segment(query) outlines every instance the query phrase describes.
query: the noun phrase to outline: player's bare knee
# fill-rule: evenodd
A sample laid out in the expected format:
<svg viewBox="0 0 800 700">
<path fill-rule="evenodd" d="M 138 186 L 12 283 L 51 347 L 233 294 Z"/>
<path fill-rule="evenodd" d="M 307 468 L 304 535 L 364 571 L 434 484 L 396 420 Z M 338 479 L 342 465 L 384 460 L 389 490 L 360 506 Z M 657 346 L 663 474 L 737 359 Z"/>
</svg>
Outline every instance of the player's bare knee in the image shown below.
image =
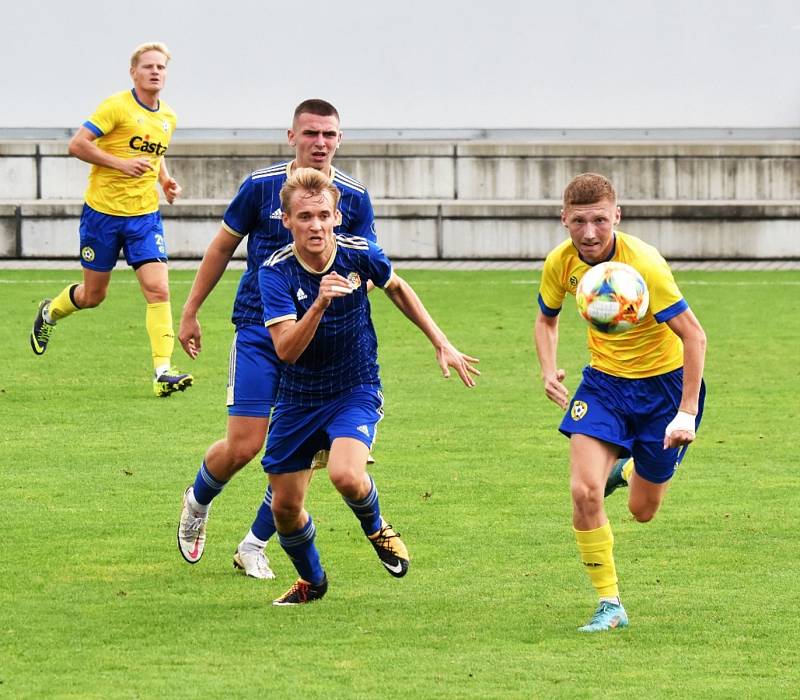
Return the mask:
<svg viewBox="0 0 800 700">
<path fill-rule="evenodd" d="M 649 502 L 641 504 L 629 504 L 629 510 L 636 521 L 642 523 L 646 523 L 652 520 L 655 516 L 660 506 L 660 502 Z"/>
<path fill-rule="evenodd" d="M 303 508 L 303 504 L 302 499 L 295 499 L 291 497 L 283 497 L 273 493 L 272 510 L 275 521 L 279 524 L 288 523 L 293 523 L 299 518 Z"/>
<path fill-rule="evenodd" d="M 589 484 L 585 482 L 573 482 L 571 485 L 571 495 L 574 506 L 578 509 L 585 510 L 598 510 L 602 507 L 603 497 L 603 490 L 600 486 Z"/>
<path fill-rule="evenodd" d="M 165 284 L 154 284 L 142 285 L 142 291 L 148 302 L 152 304 L 170 302 L 170 297 L 168 284 L 164 283 Z"/>
<path fill-rule="evenodd" d="M 246 465 L 260 453 L 263 446 L 261 443 L 256 443 L 238 442 L 234 443 L 228 442 L 228 454 L 230 466 L 237 470 L 237 471 Z"/>
<path fill-rule="evenodd" d="M 329 464 L 329 470 L 331 482 L 340 494 L 348 498 L 356 499 L 366 495 L 361 493 L 365 491 L 364 484 L 364 478 L 363 471 L 358 469 L 344 469 L 334 468 L 332 471 Z"/>
<path fill-rule="evenodd" d="M 101 304 L 106 299 L 106 290 L 99 290 L 93 291 L 85 290 L 79 301 L 79 305 L 81 309 L 95 308 Z"/>
</svg>

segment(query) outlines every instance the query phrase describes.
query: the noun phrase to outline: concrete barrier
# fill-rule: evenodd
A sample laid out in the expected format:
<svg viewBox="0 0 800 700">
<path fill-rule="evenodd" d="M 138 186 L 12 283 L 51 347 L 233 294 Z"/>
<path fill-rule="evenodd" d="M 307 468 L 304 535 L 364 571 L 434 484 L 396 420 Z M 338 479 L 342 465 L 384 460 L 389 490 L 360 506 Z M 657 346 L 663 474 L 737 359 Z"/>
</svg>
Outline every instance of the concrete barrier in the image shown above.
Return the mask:
<svg viewBox="0 0 800 700">
<path fill-rule="evenodd" d="M 343 142 L 335 165 L 367 184 L 375 206 L 380 241 L 390 255 L 398 259 L 539 259 L 565 235 L 558 223 L 559 201 L 564 186 L 577 172 L 598 171 L 611 177 L 623 198 L 623 228 L 655 244 L 671 259 L 800 259 L 800 143 L 794 141 L 628 142 L 514 143 L 436 140 L 421 142 Z M 66 140 L 0 141 L 0 258 L 75 258 L 77 254 L 77 224 L 89 166 L 68 155 Z M 176 141 L 169 151 L 170 169 L 184 187 L 184 200 L 163 208 L 170 256 L 177 258 L 199 258 L 217 230 L 225 206 L 250 171 L 292 155 L 287 145 L 276 142 L 205 140 L 196 142 Z"/>
<path fill-rule="evenodd" d="M 391 257 L 398 259 L 540 259 L 566 235 L 558 220 L 560 205 L 559 201 L 538 201 L 374 200 L 379 241 Z M 622 201 L 623 219 L 620 228 L 657 246 L 670 259 L 790 259 L 800 257 L 800 202 L 752 202 Z M 0 257 L 21 258 L 78 258 L 77 229 L 82 203 L 79 199 L 56 202 L 30 201 L 17 205 L 0 205 Z M 217 200 L 179 202 L 162 208 L 169 253 L 173 258 L 199 258 L 217 231 L 227 203 Z M 242 245 L 237 257 L 245 253 Z"/>
</svg>

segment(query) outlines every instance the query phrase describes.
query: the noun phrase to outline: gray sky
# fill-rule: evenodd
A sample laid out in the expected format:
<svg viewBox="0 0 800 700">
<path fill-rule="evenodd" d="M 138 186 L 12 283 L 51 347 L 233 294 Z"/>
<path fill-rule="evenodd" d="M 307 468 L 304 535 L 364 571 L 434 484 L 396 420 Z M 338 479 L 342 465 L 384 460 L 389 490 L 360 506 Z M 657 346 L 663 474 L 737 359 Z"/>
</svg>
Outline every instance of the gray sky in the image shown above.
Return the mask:
<svg viewBox="0 0 800 700">
<path fill-rule="evenodd" d="M 106 95 L 129 87 L 128 58 L 135 44 L 162 39 L 174 52 L 164 97 L 179 114 L 179 127 L 286 128 L 293 107 L 308 96 L 332 100 L 342 114 L 344 128 L 543 128 L 796 127 L 800 121 L 800 92 L 796 75 L 800 60 L 800 2 L 796 0 L 492 0 L 474 8 L 465 1 L 403 0 L 396 2 L 349 0 L 276 3 L 269 0 L 174 0 L 146 5 L 85 0 L 77 4 L 51 0 L 0 0 L 4 34 L 0 47 L 6 89 L 0 114 L 0 127 L 77 127 Z"/>
</svg>

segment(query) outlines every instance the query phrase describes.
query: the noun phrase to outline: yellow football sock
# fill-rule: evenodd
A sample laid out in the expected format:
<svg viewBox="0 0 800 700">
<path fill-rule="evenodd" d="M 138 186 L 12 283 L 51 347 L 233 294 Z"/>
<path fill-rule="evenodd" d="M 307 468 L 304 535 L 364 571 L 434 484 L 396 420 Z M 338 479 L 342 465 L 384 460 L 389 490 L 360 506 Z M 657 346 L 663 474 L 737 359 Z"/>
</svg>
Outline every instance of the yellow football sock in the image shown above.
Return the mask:
<svg viewBox="0 0 800 700">
<path fill-rule="evenodd" d="M 169 301 L 159 303 L 147 304 L 146 317 L 146 327 L 150 340 L 154 369 L 169 364 L 174 347 L 174 335 L 171 311 L 171 305 Z"/>
<path fill-rule="evenodd" d="M 75 288 L 77 288 L 78 284 L 72 284 L 63 289 L 56 297 L 52 299 L 49 305 L 48 312 L 53 323 L 72 314 L 80 309 L 75 303 L 72 297 Z"/>
<path fill-rule="evenodd" d="M 632 474 L 634 470 L 634 462 L 631 457 L 624 465 L 622 469 L 622 476 L 627 483 L 630 483 L 630 479 Z"/>
<path fill-rule="evenodd" d="M 613 535 L 610 525 L 607 521 L 602 527 L 587 531 L 574 530 L 576 539 L 582 562 L 594 588 L 601 597 L 614 597 L 619 595 L 618 583 L 613 555 Z"/>
</svg>

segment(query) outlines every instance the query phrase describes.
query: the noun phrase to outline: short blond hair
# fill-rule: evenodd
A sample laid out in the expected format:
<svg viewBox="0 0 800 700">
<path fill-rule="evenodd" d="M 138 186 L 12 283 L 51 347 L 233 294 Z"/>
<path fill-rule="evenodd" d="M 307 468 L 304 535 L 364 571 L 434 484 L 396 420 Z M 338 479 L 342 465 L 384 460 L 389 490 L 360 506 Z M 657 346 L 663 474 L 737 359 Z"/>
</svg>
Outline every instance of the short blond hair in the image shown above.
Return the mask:
<svg viewBox="0 0 800 700">
<path fill-rule="evenodd" d="M 130 64 L 132 68 L 136 66 L 141 55 L 146 52 L 153 50 L 158 51 L 165 55 L 168 62 L 171 58 L 171 54 L 167 46 L 161 42 L 147 42 L 149 43 L 144 43 L 136 47 L 131 57 L 131 62 Z"/>
<path fill-rule="evenodd" d="M 298 191 L 304 191 L 314 195 L 328 192 L 333 199 L 334 210 L 338 207 L 341 191 L 333 184 L 329 178 L 320 171 L 313 168 L 298 168 L 288 178 L 281 189 L 280 193 L 281 207 L 284 213 L 290 213 L 290 206 L 293 195 Z"/>
<path fill-rule="evenodd" d="M 565 210 L 572 206 L 592 204 L 607 200 L 616 205 L 617 195 L 614 187 L 610 180 L 604 176 L 596 173 L 584 173 L 575 177 L 566 187 L 563 194 L 563 206 Z"/>
</svg>

